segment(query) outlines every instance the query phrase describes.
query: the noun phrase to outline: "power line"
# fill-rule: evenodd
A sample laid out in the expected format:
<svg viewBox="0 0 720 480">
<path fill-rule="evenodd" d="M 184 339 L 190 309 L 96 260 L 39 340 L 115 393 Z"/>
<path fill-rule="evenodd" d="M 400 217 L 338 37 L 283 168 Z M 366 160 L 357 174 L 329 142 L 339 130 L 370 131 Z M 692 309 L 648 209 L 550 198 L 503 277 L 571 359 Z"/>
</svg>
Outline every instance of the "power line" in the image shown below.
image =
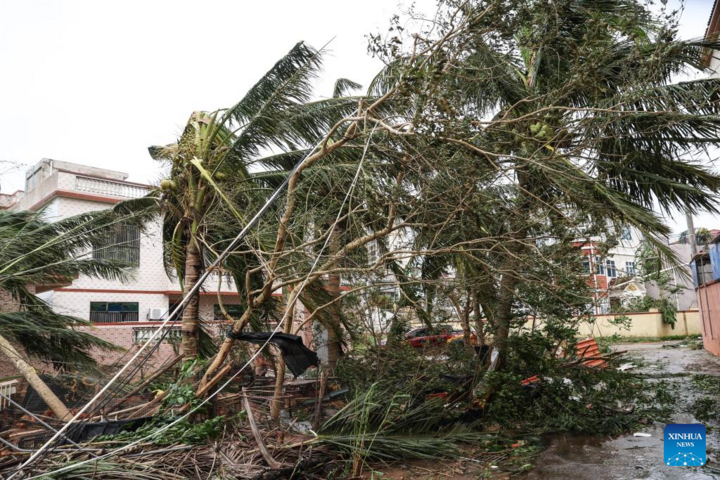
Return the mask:
<svg viewBox="0 0 720 480">
<path fill-rule="evenodd" d="M 248 223 L 228 246 L 205 271 L 194 285 L 176 306 L 171 315 L 156 329 L 148 340 L 133 356 L 87 404 L 83 407 L 49 440 L 38 449 L 28 460 L 18 467 L 18 469 L 8 480 L 17 476 L 22 470 L 33 462 L 76 421 L 89 409 L 92 404 L 100 398 L 140 355 L 155 338 L 162 329 L 166 326 L 200 289 L 207 278 L 215 268 L 219 267 L 224 259 L 239 245 L 250 230 L 255 227 L 261 218 L 277 199 L 287 186 L 292 178 L 300 169 L 317 149 L 323 145 L 325 138 L 317 143 L 289 173 L 278 187 Z M 364 159 L 370 137 L 362 158 Z M 257 353 L 250 359 L 252 360 L 256 357 Z M 267 345 L 267 340 L 262 349 Z M 277 328 L 273 333 L 277 332 Z M 201 404 L 202 406 L 207 400 Z"/>
<path fill-rule="evenodd" d="M 185 414 L 167 425 L 142 438 L 114 450 L 96 458 L 87 460 L 63 467 L 54 471 L 31 477 L 27 480 L 31 480 L 68 471 L 85 464 L 107 458 L 152 438 L 184 420 L 211 400 L 225 388 L 241 373 L 247 368 L 269 343 L 270 341 L 287 319 L 289 310 L 286 309 L 280 321 L 266 341 L 250 358 L 241 368 L 214 392 Z M 372 135 L 376 127 L 374 126 L 367 141 L 355 175 L 342 203 L 332 227 L 333 230 L 338 224 L 346 203 L 354 190 L 364 162 Z M 298 290 L 295 299 L 297 299 L 306 286 L 330 240 L 333 236 L 328 234 L 326 239 Z M 19 473 L 24 466 L 30 463 L 31 458 L 24 464 L 18 470 L 9 480 Z M 292 174 L 308 157 L 301 162 L 285 180 L 289 180 Z M 279 188 L 283 188 L 282 184 Z"/>
</svg>

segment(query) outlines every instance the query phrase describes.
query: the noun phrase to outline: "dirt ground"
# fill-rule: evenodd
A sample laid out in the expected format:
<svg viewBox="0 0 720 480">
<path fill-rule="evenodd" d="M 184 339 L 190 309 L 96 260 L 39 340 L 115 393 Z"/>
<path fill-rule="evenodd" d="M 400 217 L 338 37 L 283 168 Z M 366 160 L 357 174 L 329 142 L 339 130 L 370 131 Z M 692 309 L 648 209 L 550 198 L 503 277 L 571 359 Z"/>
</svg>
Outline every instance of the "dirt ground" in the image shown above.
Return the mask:
<svg viewBox="0 0 720 480">
<path fill-rule="evenodd" d="M 616 438 L 586 435 L 559 434 L 546 436 L 544 440 L 545 449 L 539 456 L 528 458 L 528 473 L 521 473 L 515 464 L 510 474 L 507 462 L 501 461 L 479 462 L 471 451 L 464 459 L 442 462 L 409 462 L 405 464 L 377 467 L 376 472 L 366 472 L 365 478 L 403 480 L 432 479 L 474 479 L 483 478 L 498 479 L 515 478 L 532 480 L 561 479 L 588 480 L 643 479 L 716 479 L 720 480 L 720 422 L 715 420 L 702 422 L 707 427 L 708 467 L 667 467 L 663 461 L 663 431 L 665 424 L 657 423 L 643 427 L 637 432 L 648 433 L 651 437 L 636 437 L 631 433 Z M 720 377 L 720 358 L 714 357 L 703 350 L 693 350 L 679 341 L 658 343 L 620 344 L 613 347 L 617 351 L 627 351 L 622 363 L 634 363 L 638 367 L 632 370 L 672 384 L 679 397 L 672 423 L 699 423 L 690 412 L 691 405 L 698 397 L 708 395 L 699 391 L 692 381 L 693 375 L 708 375 Z M 720 398 L 720 390 L 714 394 Z"/>
</svg>

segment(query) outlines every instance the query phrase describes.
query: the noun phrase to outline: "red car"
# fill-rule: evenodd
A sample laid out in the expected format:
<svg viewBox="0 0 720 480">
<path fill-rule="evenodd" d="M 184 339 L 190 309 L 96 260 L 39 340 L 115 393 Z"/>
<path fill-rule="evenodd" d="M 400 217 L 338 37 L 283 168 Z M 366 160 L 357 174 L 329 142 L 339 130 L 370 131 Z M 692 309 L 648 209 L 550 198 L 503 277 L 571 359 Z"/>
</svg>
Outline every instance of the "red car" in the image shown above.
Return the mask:
<svg viewBox="0 0 720 480">
<path fill-rule="evenodd" d="M 427 327 L 416 328 L 412 330 L 405 335 L 405 342 L 414 348 L 440 347 L 446 345 L 449 339 L 453 338 L 456 334 L 450 326 L 446 325 L 441 325 L 429 330 Z"/>
</svg>

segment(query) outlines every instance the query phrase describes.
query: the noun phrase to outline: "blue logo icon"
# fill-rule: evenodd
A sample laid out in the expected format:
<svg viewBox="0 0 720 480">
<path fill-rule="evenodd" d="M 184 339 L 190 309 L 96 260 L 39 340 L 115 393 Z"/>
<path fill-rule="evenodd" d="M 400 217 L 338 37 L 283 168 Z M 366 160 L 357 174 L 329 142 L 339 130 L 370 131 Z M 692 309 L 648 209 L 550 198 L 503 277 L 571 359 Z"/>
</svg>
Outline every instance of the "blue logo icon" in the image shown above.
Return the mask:
<svg viewBox="0 0 720 480">
<path fill-rule="evenodd" d="M 664 456 L 665 464 L 669 466 L 701 466 L 705 464 L 706 460 L 706 431 L 705 426 L 698 424 L 667 424 L 664 429 Z"/>
</svg>

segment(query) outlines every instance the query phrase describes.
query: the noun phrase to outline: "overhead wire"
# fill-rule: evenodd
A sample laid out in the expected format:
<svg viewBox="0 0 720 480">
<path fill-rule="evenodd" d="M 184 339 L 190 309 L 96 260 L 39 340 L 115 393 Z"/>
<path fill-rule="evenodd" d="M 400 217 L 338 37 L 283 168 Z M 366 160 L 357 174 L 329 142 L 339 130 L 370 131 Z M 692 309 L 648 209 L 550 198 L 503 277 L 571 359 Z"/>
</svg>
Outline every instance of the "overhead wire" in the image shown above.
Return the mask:
<svg viewBox="0 0 720 480">
<path fill-rule="evenodd" d="M 59 438 L 107 391 L 114 382 L 118 380 L 128 368 L 167 325 L 200 289 L 208 277 L 241 242 L 250 230 L 256 226 L 260 219 L 285 189 L 296 172 L 302 168 L 313 153 L 325 143 L 324 137 L 297 163 L 276 189 L 236 237 L 206 270 L 202 274 L 196 283 L 187 293 L 175 307 L 171 315 L 156 329 L 148 340 L 133 356 L 85 406 L 80 409 L 75 415 L 44 444 L 29 457 L 8 480 L 15 478 L 23 469 L 31 464 L 54 442 Z M 250 360 L 251 362 L 272 337 L 270 337 L 263 346 Z M 363 160 L 369 144 L 369 138 L 363 156 Z M 215 393 L 207 399 L 214 397 Z M 202 406 L 208 401 L 202 402 Z M 278 332 L 276 327 L 274 333 Z"/>
<path fill-rule="evenodd" d="M 99 461 L 117 454 L 138 444 L 153 438 L 184 420 L 201 408 L 221 392 L 254 361 L 257 356 L 264 350 L 275 335 L 287 320 L 289 309 L 286 309 L 281 319 L 271 334 L 262 346 L 246 361 L 244 365 L 217 389 L 200 403 L 178 418 L 148 435 L 100 456 L 69 465 L 44 474 L 33 476 L 26 480 L 32 480 L 66 472 L 88 463 Z M 341 205 L 335 220 L 332 225 L 332 229 L 336 228 L 346 204 L 354 190 L 361 172 L 374 131 L 377 126 L 373 126 L 364 148 L 362 157 L 359 162 L 357 171 Z M 295 295 L 295 299 L 299 298 L 318 264 L 323 252 L 327 247 L 332 236 L 328 235 L 322 247 L 316 256 L 312 265 Z M 22 465 L 18 470 L 9 480 L 19 473 L 25 465 Z"/>
</svg>

